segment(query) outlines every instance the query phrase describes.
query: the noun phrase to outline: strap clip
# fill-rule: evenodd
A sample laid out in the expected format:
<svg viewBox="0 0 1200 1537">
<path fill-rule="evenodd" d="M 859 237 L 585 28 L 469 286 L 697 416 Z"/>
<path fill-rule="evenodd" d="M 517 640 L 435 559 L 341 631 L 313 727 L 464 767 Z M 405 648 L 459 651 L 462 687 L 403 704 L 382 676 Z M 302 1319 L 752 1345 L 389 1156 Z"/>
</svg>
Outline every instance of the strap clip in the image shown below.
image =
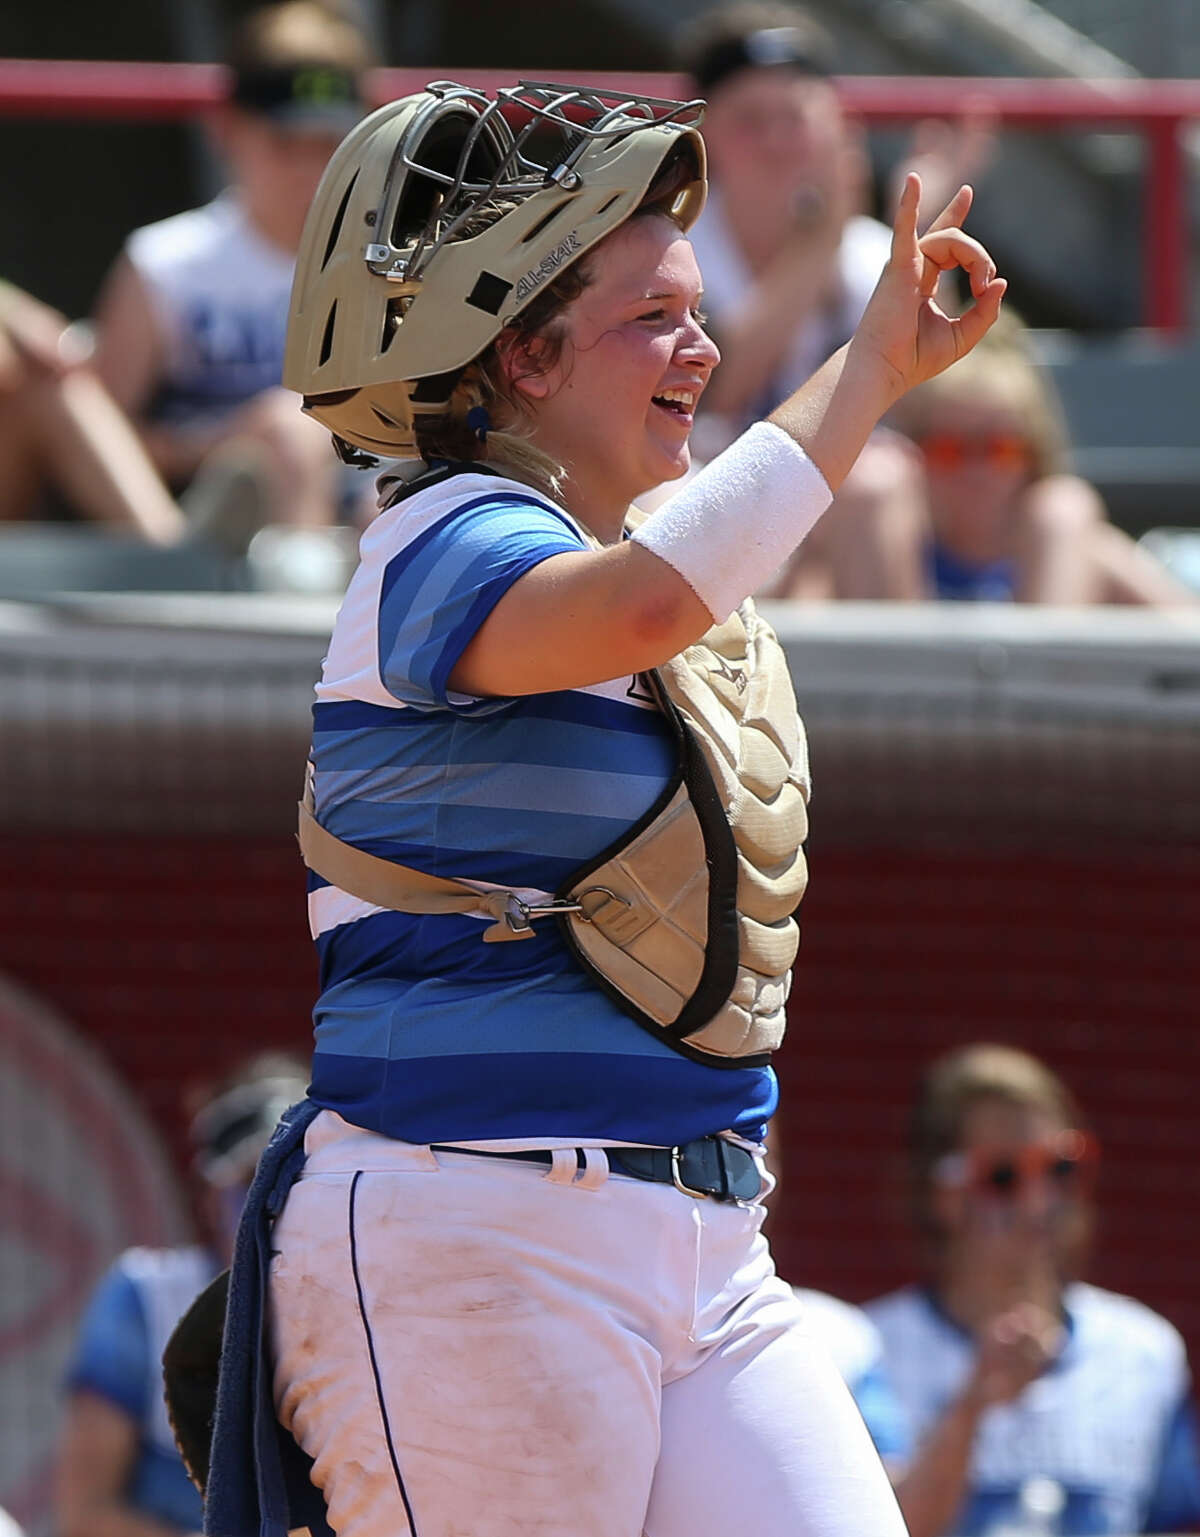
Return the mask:
<svg viewBox="0 0 1200 1537">
<path fill-rule="evenodd" d="M 562 900 L 540 905 L 523 902 L 514 892 L 496 892 L 489 894 L 492 900 L 487 902 L 489 909 L 496 915 L 497 921 L 485 930 L 482 937 L 487 942 L 500 942 L 533 937 L 532 921 L 539 918 L 557 916 L 581 910 L 579 902 Z"/>
</svg>

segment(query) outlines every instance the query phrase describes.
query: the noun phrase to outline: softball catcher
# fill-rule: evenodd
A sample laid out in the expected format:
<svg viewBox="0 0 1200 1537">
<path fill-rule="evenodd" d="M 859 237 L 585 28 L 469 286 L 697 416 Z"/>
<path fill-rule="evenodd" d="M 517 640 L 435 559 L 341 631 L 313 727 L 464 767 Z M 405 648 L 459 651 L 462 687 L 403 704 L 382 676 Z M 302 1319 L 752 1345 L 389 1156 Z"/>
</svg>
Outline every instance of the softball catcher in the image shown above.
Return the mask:
<svg viewBox="0 0 1200 1537">
<path fill-rule="evenodd" d="M 967 351 L 995 318 L 1003 288 L 984 249 L 957 229 L 971 198 L 966 188 L 918 241 L 919 182 L 910 180 L 896 224 L 893 256 L 856 338 L 807 385 L 648 518 L 629 516 L 636 497 L 686 471 L 694 406 L 719 359 L 699 317 L 700 277 L 685 234 L 705 198 L 701 106 L 526 82 L 495 99 L 446 82 L 381 109 L 352 132 L 330 164 L 308 220 L 296 277 L 284 378 L 349 457 L 391 459 L 316 695 L 310 780 L 300 823 L 322 979 L 303 1166 L 270 1233 L 267 1285 L 273 1406 L 305 1454 L 340 1537 L 715 1536 L 746 1527 L 766 1537 L 901 1537 L 903 1526 L 876 1452 L 761 1239 L 761 1133 L 777 1102 L 770 1056 L 781 1035 L 804 865 L 808 779 L 803 736 L 779 646 L 748 600 L 819 517 L 878 417 L 903 391 Z M 968 272 L 976 303 L 961 319 L 944 316 L 930 298 L 939 269 L 958 264 Z"/>
</svg>

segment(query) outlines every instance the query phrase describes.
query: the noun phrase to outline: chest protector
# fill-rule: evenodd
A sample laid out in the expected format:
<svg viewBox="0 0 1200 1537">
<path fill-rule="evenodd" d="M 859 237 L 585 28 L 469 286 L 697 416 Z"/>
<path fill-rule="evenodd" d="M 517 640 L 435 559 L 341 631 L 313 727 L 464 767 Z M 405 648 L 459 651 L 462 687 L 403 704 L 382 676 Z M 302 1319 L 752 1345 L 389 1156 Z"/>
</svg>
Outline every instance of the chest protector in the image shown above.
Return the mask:
<svg viewBox="0 0 1200 1537">
<path fill-rule="evenodd" d="M 299 842 L 307 865 L 342 890 L 379 906 L 415 913 L 488 912 L 496 919 L 480 936 L 487 942 L 530 937 L 534 921 L 553 917 L 583 968 L 625 1013 L 685 1055 L 715 1065 L 743 1066 L 763 1064 L 784 1036 L 786 999 L 800 935 L 793 915 L 805 890 L 808 775 L 806 742 L 781 646 L 749 600 L 728 619 L 645 678 L 677 740 L 677 768 L 654 804 L 619 840 L 567 878 L 546 906 L 530 906 L 514 892 L 431 875 L 364 853 L 327 832 L 314 819 L 310 781 L 300 808 Z"/>
</svg>

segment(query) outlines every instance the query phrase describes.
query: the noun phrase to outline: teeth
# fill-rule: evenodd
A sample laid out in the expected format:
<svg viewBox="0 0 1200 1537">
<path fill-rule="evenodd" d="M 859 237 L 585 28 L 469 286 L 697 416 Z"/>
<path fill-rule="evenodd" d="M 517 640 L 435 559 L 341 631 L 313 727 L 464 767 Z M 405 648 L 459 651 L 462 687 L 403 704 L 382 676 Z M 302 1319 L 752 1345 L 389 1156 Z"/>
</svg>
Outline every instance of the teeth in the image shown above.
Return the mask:
<svg viewBox="0 0 1200 1537">
<path fill-rule="evenodd" d="M 670 389 L 662 392 L 654 398 L 658 399 L 680 403 L 690 409 L 695 403 L 696 395 L 694 391 L 683 389 Z"/>
</svg>

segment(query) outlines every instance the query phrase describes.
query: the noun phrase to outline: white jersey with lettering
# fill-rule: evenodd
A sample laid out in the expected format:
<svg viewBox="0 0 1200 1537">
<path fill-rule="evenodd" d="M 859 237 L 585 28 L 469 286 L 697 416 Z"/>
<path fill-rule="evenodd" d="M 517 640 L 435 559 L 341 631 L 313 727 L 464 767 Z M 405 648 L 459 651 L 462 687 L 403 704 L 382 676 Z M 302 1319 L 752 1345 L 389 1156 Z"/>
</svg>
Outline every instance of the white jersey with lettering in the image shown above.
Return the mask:
<svg viewBox="0 0 1200 1537">
<path fill-rule="evenodd" d="M 1178 1530 L 1200 1520 L 1200 1466 L 1186 1352 L 1180 1335 L 1169 1322 L 1136 1300 L 1085 1284 L 1073 1284 L 1063 1296 L 1069 1337 L 1058 1359 L 1013 1402 L 986 1411 L 973 1450 L 967 1497 L 951 1530 L 960 1537 L 980 1537 L 1016 1526 L 1022 1488 L 1033 1478 L 1054 1480 L 1064 1500 L 1057 1530 L 1066 1537 Z M 866 1311 L 881 1333 L 890 1380 L 906 1410 L 917 1445 L 963 1387 L 975 1353 L 971 1338 L 940 1309 L 930 1292 L 911 1286 L 867 1305 Z"/>
<path fill-rule="evenodd" d="M 126 255 L 149 292 L 166 344 L 166 373 L 152 411 L 157 418 L 174 426 L 219 420 L 262 391 L 279 386 L 294 258 L 256 232 L 235 197 L 226 191 L 210 203 L 136 230 L 127 240 Z"/>
</svg>

